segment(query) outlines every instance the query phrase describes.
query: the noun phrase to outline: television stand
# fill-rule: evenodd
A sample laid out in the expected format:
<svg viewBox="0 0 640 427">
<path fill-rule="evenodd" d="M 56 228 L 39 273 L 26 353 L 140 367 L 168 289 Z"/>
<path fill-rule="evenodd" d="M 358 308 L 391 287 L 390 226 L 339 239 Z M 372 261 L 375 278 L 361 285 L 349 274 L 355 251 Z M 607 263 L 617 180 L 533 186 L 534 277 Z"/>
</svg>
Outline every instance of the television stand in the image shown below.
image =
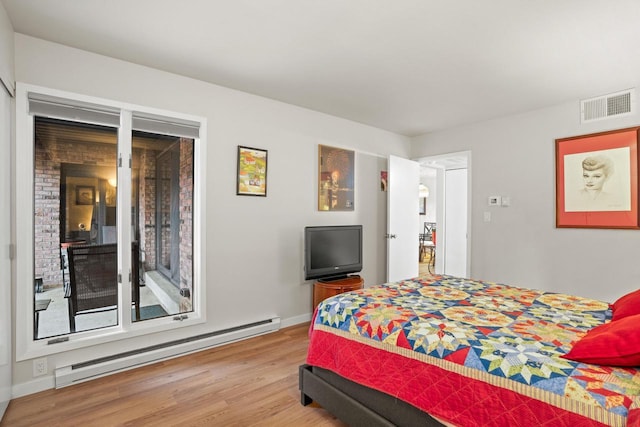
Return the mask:
<svg viewBox="0 0 640 427">
<path fill-rule="evenodd" d="M 318 280 L 314 283 L 313 296 L 313 310 L 324 300 L 332 296 L 351 291 L 363 288 L 364 284 L 364 279 L 357 275 L 353 275 L 335 279 L 324 279 Z"/>
</svg>

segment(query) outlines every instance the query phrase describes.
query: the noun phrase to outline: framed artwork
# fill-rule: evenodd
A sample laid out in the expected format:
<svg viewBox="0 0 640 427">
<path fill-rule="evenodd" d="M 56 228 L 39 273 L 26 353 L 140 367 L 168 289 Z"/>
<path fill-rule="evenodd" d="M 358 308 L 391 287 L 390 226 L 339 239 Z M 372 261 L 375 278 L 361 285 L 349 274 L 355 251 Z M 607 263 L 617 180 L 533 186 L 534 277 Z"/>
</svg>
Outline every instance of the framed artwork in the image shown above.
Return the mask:
<svg viewBox="0 0 640 427">
<path fill-rule="evenodd" d="M 639 155 L 638 150 L 639 127 L 624 129 L 560 139 L 556 139 L 556 227 L 597 228 L 621 228 L 636 229 L 640 227 L 639 219 L 638 198 L 639 181 L 638 174 Z"/>
<path fill-rule="evenodd" d="M 258 196 L 266 197 L 267 193 L 267 150 L 241 146 L 238 146 L 237 183 L 237 195 Z"/>
<path fill-rule="evenodd" d="M 354 151 L 321 145 L 319 145 L 318 164 L 318 211 L 354 211 L 354 160 L 355 156 Z"/>
<path fill-rule="evenodd" d="M 426 215 L 426 197 L 423 197 L 419 198 L 419 214 L 422 215 Z"/>
<path fill-rule="evenodd" d="M 91 186 L 84 186 L 78 185 L 80 186 L 76 186 L 76 205 L 93 205 L 95 200 L 95 187 Z"/>
</svg>

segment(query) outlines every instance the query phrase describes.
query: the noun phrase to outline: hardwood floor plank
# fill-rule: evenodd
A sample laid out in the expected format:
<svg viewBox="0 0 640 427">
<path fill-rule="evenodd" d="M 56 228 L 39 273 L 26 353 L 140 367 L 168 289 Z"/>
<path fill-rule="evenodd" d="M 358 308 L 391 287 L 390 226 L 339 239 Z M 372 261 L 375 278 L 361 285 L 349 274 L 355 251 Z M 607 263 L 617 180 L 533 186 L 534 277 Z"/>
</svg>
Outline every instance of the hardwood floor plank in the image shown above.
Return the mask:
<svg viewBox="0 0 640 427">
<path fill-rule="evenodd" d="M 12 400 L 0 425 L 4 427 L 75 426 L 243 426 L 300 426 L 341 427 L 346 425 L 318 406 L 301 406 L 298 388 L 298 366 L 305 361 L 308 342 L 308 324 L 301 324 L 269 334 L 157 363 L 57 390 L 49 390 Z"/>
</svg>

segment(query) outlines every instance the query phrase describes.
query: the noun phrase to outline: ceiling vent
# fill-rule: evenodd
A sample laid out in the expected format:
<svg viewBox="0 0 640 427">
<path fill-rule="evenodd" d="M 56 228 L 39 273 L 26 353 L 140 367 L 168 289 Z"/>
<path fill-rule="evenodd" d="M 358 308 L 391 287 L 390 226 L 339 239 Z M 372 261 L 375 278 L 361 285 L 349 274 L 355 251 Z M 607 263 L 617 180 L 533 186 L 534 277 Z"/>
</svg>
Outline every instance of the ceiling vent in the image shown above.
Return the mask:
<svg viewBox="0 0 640 427">
<path fill-rule="evenodd" d="M 635 106 L 636 102 L 635 95 L 635 88 L 623 91 L 581 101 L 581 122 L 583 123 L 631 114 L 635 112 Z"/>
</svg>

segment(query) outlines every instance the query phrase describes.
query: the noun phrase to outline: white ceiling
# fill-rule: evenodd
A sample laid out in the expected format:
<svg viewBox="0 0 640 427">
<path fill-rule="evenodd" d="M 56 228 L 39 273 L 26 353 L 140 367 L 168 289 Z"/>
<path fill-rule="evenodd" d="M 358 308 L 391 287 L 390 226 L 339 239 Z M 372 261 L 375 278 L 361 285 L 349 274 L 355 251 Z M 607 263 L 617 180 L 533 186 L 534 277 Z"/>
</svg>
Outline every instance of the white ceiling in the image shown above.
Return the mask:
<svg viewBox="0 0 640 427">
<path fill-rule="evenodd" d="M 631 88 L 640 78 L 640 0 L 391 0 L 1 0 L 17 32 L 233 88 L 338 116 L 409 136 Z"/>
</svg>

